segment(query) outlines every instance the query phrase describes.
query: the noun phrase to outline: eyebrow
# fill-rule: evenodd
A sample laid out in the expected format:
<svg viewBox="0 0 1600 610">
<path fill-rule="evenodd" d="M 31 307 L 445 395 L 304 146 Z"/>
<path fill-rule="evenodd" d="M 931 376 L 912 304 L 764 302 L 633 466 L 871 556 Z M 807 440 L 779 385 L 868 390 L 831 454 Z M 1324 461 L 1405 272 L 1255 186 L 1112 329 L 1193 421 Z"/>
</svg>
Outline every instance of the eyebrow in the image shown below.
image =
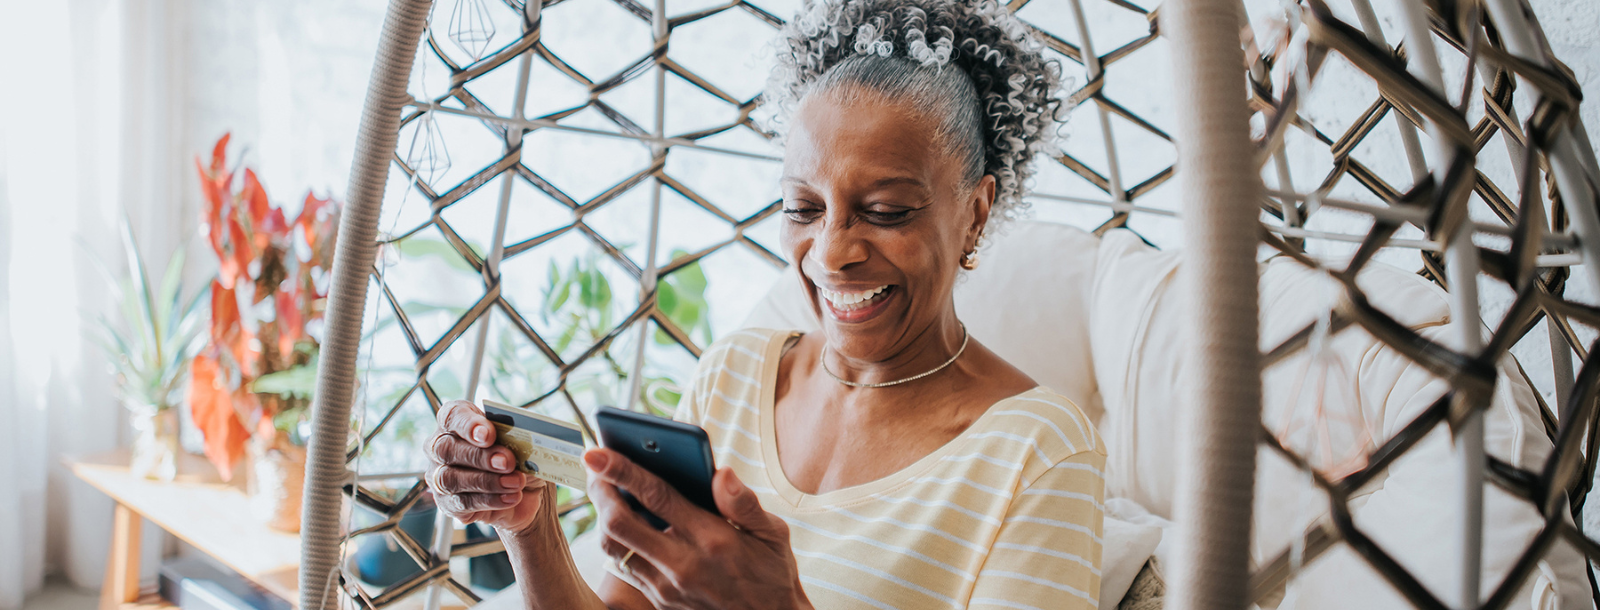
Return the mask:
<svg viewBox="0 0 1600 610">
<path fill-rule="evenodd" d="M 868 186 L 871 188 L 879 188 L 897 185 L 905 185 L 919 188 L 926 189 L 927 185 L 921 180 L 908 176 L 892 176 L 879 179 L 873 182 Z M 810 184 L 801 178 L 790 176 L 785 176 L 780 179 L 780 184 L 793 184 L 803 186 L 810 186 Z"/>
<path fill-rule="evenodd" d="M 927 185 L 921 180 L 907 176 L 894 176 L 880 179 L 873 182 L 871 186 L 875 188 L 898 185 L 906 185 L 926 189 Z"/>
</svg>

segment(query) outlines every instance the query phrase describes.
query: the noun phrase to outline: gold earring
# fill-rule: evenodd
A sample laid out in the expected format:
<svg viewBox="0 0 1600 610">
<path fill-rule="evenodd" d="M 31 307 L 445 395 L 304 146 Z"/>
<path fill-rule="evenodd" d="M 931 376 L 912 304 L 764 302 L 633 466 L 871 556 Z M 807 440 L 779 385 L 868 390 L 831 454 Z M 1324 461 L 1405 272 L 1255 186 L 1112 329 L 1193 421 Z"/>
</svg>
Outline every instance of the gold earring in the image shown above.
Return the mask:
<svg viewBox="0 0 1600 610">
<path fill-rule="evenodd" d="M 964 269 L 969 270 L 974 270 L 978 267 L 979 259 L 975 250 L 970 252 L 965 253 L 959 265 Z"/>
</svg>

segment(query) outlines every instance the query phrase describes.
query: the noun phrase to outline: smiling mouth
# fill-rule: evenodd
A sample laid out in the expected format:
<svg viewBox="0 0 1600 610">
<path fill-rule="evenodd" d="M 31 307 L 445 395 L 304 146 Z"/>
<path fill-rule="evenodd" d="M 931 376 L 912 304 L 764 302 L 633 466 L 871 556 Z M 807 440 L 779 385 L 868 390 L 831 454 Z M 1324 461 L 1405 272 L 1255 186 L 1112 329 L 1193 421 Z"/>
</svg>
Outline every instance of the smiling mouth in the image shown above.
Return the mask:
<svg viewBox="0 0 1600 610">
<path fill-rule="evenodd" d="M 823 304 L 832 318 L 844 322 L 859 322 L 872 318 L 885 309 L 886 305 L 897 291 L 895 285 L 885 285 L 868 290 L 856 292 L 837 292 L 817 287 L 817 291 Z"/>
</svg>

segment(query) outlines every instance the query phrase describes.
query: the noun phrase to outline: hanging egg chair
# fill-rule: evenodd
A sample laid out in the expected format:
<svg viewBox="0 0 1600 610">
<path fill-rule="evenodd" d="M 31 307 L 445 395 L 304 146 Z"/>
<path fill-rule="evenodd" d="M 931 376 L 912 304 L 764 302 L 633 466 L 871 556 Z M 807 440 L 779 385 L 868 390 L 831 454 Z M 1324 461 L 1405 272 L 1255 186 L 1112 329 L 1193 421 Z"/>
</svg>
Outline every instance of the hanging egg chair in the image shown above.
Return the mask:
<svg viewBox="0 0 1600 610">
<path fill-rule="evenodd" d="M 1595 477 L 1600 365 L 1590 361 L 1600 308 L 1567 295 L 1569 282 L 1600 287 L 1600 168 L 1577 112 L 1583 92 L 1546 42 L 1535 15 L 1521 0 L 1329 0 L 1286 2 L 1192 0 L 1013 0 L 1008 4 L 1073 79 L 1067 143 L 1044 158 L 1030 200 L 1037 219 L 1080 228 L 1096 275 L 1121 278 L 1095 297 L 1137 313 L 1138 340 L 1097 336 L 1093 390 L 1111 454 L 1108 492 L 1158 507 L 1172 521 L 1164 600 L 1170 608 L 1349 607 L 1394 603 L 1422 608 L 1589 607 L 1600 597 L 1586 561 L 1600 558 L 1600 532 L 1585 531 L 1585 501 Z M 784 273 L 775 238 L 778 151 L 762 121 L 760 48 L 799 6 L 779 0 L 643 4 L 634 0 L 391 0 L 370 81 L 330 290 L 305 488 L 299 607 L 384 609 L 400 603 L 476 605 L 482 596 L 450 573 L 450 559 L 496 553 L 496 540 L 420 539 L 399 526 L 428 486 L 405 461 L 421 449 L 399 432 L 409 417 L 428 422 L 444 401 L 485 393 L 588 425 L 596 400 L 657 409 L 674 401 L 673 376 L 687 370 L 716 333 L 706 313 L 779 307 L 749 275 Z M 364 539 L 388 539 L 418 564 L 414 575 L 379 589 L 360 583 L 343 557 Z M 375 465 L 385 443 L 398 458 L 386 470 Z M 568 497 L 560 510 L 581 515 L 583 498 Z M 429 295 L 407 294 L 427 277 Z M 1069 261 L 1032 260 L 1045 270 Z M 371 517 L 352 527 L 351 510 Z"/>
</svg>

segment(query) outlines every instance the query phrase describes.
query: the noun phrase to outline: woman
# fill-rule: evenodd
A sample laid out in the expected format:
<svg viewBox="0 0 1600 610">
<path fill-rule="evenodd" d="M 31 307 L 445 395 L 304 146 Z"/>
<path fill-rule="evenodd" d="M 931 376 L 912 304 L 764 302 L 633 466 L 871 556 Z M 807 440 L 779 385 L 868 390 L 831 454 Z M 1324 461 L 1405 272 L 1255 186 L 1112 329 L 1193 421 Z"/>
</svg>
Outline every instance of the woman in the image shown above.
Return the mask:
<svg viewBox="0 0 1600 610">
<path fill-rule="evenodd" d="M 615 452 L 595 448 L 584 455 L 604 549 L 614 560 L 599 592 L 587 588 L 573 565 L 554 511 L 554 493 L 540 481 L 514 472 L 508 450 L 493 445 L 494 430 L 471 403 L 456 402 L 441 411 L 430 476 L 441 507 L 463 521 L 489 523 L 501 530 L 527 602 L 534 608 L 1095 608 L 1098 595 L 1104 452 L 1090 423 L 1072 402 L 1038 384 L 968 336 L 952 305 L 952 289 L 961 268 L 975 268 L 979 242 L 989 221 L 1016 213 L 1033 156 L 1049 145 L 1057 110 L 1058 67 L 1044 60 L 1026 28 L 993 0 L 846 0 L 814 4 L 787 26 L 770 88 L 785 138 L 782 241 L 821 322 L 819 332 L 741 331 L 708 348 L 678 417 L 706 428 L 719 465 L 713 485 L 720 516 L 694 507 L 667 485 Z M 621 488 L 672 526 L 658 533 L 627 506 Z"/>
</svg>

